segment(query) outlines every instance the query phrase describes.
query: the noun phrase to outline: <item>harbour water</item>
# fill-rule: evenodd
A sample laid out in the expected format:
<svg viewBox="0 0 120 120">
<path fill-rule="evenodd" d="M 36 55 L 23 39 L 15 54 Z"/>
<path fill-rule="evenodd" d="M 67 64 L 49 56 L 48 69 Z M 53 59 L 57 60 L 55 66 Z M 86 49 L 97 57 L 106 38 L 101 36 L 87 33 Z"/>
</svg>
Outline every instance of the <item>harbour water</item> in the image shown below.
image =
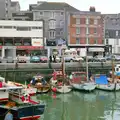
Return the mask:
<svg viewBox="0 0 120 120">
<path fill-rule="evenodd" d="M 44 95 L 38 95 L 34 98 L 36 99 L 44 101 L 47 104 L 46 109 L 43 120 L 120 120 L 120 92 L 115 92 L 117 93 L 112 92 L 96 91 L 92 93 L 85 93 L 77 91 L 74 91 L 68 94 L 58 94 L 54 95 L 49 93 Z"/>
</svg>

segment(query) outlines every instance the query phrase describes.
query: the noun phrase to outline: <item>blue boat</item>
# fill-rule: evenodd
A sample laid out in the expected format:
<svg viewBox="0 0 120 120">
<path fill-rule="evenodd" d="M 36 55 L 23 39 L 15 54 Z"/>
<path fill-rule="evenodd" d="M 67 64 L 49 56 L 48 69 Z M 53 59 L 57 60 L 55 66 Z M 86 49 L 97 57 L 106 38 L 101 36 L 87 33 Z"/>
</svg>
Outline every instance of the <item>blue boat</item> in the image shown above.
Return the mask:
<svg viewBox="0 0 120 120">
<path fill-rule="evenodd" d="M 30 120 L 34 119 L 32 120 L 37 119 L 39 119 L 44 113 L 45 108 L 45 104 L 36 104 L 24 103 L 24 104 L 17 106 L 9 107 L 5 105 L 1 105 L 0 108 L 0 120 L 3 120 L 4 119 L 6 114 L 7 114 L 10 110 L 13 116 L 14 120 Z"/>
</svg>

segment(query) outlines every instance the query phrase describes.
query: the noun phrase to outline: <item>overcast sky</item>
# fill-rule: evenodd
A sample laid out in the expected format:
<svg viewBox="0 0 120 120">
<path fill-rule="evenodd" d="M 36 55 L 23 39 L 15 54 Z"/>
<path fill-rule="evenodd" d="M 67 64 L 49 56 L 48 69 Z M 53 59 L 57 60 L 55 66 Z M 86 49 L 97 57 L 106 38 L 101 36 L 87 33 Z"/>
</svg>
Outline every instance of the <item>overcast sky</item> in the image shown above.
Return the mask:
<svg viewBox="0 0 120 120">
<path fill-rule="evenodd" d="M 80 10 L 86 11 L 87 9 L 88 11 L 90 6 L 94 6 L 96 7 L 96 11 L 99 11 L 103 13 L 120 13 L 120 6 L 119 8 L 120 4 L 120 0 L 47 0 L 45 1 L 52 2 L 65 2 L 75 7 Z M 37 3 L 38 0 L 18 0 L 20 3 L 22 11 L 23 10 L 29 9 L 28 8 L 29 4 L 33 4 Z M 17 0 L 13 0 L 11 1 L 15 1 Z M 42 0 L 40 1 L 44 1 L 46 0 Z"/>
</svg>

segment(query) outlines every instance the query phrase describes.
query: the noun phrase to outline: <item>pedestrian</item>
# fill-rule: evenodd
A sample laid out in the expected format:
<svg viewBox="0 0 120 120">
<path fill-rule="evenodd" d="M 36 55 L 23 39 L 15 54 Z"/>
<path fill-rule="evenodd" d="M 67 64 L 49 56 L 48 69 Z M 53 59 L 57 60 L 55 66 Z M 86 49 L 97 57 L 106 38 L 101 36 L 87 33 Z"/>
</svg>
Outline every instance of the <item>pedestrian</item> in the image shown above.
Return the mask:
<svg viewBox="0 0 120 120">
<path fill-rule="evenodd" d="M 7 114 L 6 115 L 4 120 L 13 120 L 13 116 L 10 110 L 9 110 Z"/>
<path fill-rule="evenodd" d="M 50 63 L 52 62 L 52 56 L 49 57 Z"/>
<path fill-rule="evenodd" d="M 56 62 L 56 57 L 57 56 L 53 55 L 54 62 Z"/>
</svg>

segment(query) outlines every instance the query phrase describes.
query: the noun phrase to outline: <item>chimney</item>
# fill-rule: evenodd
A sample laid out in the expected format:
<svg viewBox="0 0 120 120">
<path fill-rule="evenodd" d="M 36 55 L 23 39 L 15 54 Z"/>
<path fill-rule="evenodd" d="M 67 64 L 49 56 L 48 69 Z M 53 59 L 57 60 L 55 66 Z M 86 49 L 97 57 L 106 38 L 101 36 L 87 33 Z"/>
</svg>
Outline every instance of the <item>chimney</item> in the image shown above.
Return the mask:
<svg viewBox="0 0 120 120">
<path fill-rule="evenodd" d="M 95 12 L 96 11 L 94 6 L 91 6 L 89 10 L 91 12 Z"/>
</svg>

